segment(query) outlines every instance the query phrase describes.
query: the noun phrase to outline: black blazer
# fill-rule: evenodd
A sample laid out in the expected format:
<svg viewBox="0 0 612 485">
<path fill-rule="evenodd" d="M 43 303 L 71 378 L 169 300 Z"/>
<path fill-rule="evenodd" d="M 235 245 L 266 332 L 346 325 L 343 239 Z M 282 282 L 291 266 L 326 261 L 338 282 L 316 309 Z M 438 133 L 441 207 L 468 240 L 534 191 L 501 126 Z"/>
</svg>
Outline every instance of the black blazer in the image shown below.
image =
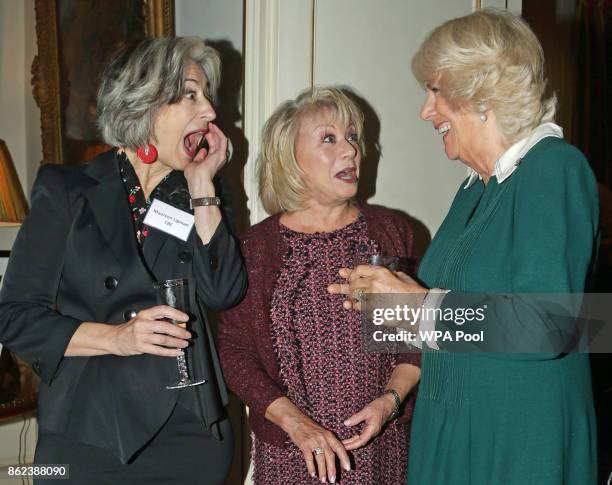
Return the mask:
<svg viewBox="0 0 612 485">
<path fill-rule="evenodd" d="M 178 377 L 176 359 L 149 355 L 122 357 L 110 355 L 91 357 L 64 357 L 65 349 L 75 330 L 84 321 L 119 324 L 129 320 L 129 313 L 156 305 L 152 282 L 165 279 L 189 278 L 194 343 L 186 352 L 195 377 L 209 381 L 195 388 L 194 406 L 208 428 L 223 417 L 227 394 L 211 332 L 203 308 L 225 309 L 238 303 L 246 290 L 246 276 L 237 242 L 222 221 L 209 244 L 203 245 L 194 228 L 186 242 L 151 228 L 144 249 L 144 261 L 138 247 L 125 191 L 114 152 L 106 152 L 86 165 L 74 166 L 45 165 L 40 170 L 32 191 L 32 207 L 16 239 L 0 294 L 0 341 L 27 361 L 41 377 L 38 413 L 40 430 L 58 433 L 76 441 L 110 449 L 125 463 L 161 428 L 173 409 L 180 391 L 164 389 Z"/>
</svg>

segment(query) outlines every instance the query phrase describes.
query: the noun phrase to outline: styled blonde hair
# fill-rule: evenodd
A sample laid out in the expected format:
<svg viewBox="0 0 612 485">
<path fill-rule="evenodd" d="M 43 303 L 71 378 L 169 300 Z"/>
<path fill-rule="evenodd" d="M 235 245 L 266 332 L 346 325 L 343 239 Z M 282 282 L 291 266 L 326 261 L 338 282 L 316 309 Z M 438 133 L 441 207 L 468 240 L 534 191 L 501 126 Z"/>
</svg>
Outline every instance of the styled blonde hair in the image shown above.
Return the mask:
<svg viewBox="0 0 612 485">
<path fill-rule="evenodd" d="M 333 116 L 346 126 L 354 126 L 359 138 L 358 142 L 363 157 L 365 150 L 363 131 L 364 115 L 357 105 L 341 88 L 320 86 L 303 91 L 296 99 L 283 102 L 265 123 L 262 133 L 261 151 L 257 159 L 257 170 L 260 198 L 265 209 L 270 215 L 283 211 L 288 212 L 304 209 L 304 204 L 308 196 L 303 172 L 299 166 L 295 156 L 295 143 L 301 123 L 305 116 L 313 114 L 323 109 L 329 109 Z"/>
<path fill-rule="evenodd" d="M 556 96 L 544 100 L 546 81 L 544 74 L 544 54 L 538 39 L 524 20 L 507 12 L 493 9 L 482 9 L 466 16 L 450 20 L 438 27 L 430 33 L 412 59 L 412 70 L 415 77 L 422 85 L 436 81 L 442 93 L 453 107 L 467 110 L 480 111 L 490 108 L 494 112 L 500 129 L 508 143 L 513 143 L 524 137 L 534 128 L 540 124 L 554 119 L 556 108 Z"/>
</svg>

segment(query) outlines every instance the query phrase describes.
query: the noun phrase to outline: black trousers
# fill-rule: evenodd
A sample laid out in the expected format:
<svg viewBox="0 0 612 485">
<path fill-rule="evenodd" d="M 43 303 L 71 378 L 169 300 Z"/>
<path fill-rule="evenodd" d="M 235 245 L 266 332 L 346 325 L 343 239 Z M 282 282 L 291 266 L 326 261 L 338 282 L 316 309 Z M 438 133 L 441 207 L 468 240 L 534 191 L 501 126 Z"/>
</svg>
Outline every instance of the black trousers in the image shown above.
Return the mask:
<svg viewBox="0 0 612 485">
<path fill-rule="evenodd" d="M 122 464 L 109 450 L 70 441 L 60 435 L 40 429 L 35 455 L 35 463 L 48 465 L 55 464 L 69 464 L 70 480 L 35 480 L 34 484 L 122 485 L 159 484 L 222 485 L 231 465 L 233 450 L 233 436 L 230 422 L 227 418 L 219 423 L 220 431 L 223 439 L 219 440 L 205 430 L 200 419 L 194 413 L 177 404 L 168 421 L 151 442 L 128 464 Z"/>
</svg>

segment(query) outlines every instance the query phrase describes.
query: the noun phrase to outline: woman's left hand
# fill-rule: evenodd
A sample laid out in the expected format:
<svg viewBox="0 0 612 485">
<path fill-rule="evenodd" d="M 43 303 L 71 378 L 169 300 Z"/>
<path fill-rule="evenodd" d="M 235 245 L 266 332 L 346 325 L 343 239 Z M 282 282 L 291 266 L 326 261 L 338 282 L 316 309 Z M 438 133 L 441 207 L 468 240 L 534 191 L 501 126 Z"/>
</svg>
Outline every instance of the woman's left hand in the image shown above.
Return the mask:
<svg viewBox="0 0 612 485">
<path fill-rule="evenodd" d="M 380 433 L 387 420 L 394 411 L 395 405 L 393 398 L 390 394 L 385 394 L 372 401 L 360 411 L 352 416 L 343 423 L 347 426 L 352 427 L 364 422 L 365 426 L 361 433 L 342 441 L 346 450 L 353 450 L 366 445 L 369 441 Z"/>
<path fill-rule="evenodd" d="M 199 187 L 207 186 L 211 184 L 214 177 L 227 161 L 227 154 L 228 140 L 224 133 L 212 122 L 208 124 L 209 130 L 205 137 L 209 147 L 208 150 L 202 148 L 195 156 L 193 162 L 187 165 L 184 170 L 184 174 L 189 186 L 189 190 L 193 198 L 198 196 Z"/>
<path fill-rule="evenodd" d="M 343 268 L 339 271 L 340 276 L 348 280 L 348 283 L 336 283 L 329 286 L 328 291 L 333 294 L 344 294 L 350 297 L 344 303 L 344 308 L 359 310 L 361 309 L 360 301 L 355 297 L 361 294 L 372 294 L 376 293 L 381 294 L 396 293 L 419 294 L 426 295 L 427 289 L 418 284 L 413 278 L 402 272 L 393 272 L 386 268 L 381 266 L 360 265 L 353 269 Z"/>
</svg>

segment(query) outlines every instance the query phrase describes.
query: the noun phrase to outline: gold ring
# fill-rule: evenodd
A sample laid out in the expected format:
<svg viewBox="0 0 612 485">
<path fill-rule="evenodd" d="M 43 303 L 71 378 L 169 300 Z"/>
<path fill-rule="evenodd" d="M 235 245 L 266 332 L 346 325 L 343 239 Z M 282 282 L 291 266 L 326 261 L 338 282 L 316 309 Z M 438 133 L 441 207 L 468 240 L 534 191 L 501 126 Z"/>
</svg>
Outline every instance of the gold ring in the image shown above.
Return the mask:
<svg viewBox="0 0 612 485">
<path fill-rule="evenodd" d="M 324 454 L 324 450 L 320 447 L 318 447 L 313 449 L 313 453 L 316 455 L 319 455 Z"/>
</svg>

